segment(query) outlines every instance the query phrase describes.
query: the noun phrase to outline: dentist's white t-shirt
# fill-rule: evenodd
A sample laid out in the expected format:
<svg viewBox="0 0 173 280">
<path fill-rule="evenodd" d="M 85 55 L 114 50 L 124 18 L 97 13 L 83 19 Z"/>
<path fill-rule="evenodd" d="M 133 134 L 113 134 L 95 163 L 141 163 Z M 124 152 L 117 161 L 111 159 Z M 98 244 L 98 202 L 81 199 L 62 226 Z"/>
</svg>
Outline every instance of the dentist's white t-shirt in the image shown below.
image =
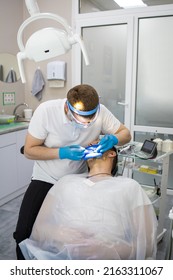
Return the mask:
<svg viewBox="0 0 173 280">
<path fill-rule="evenodd" d="M 114 134 L 118 130 L 120 126 L 120 122 L 104 105 L 100 104 L 100 110 L 99 115 L 97 119 L 91 127 L 85 128 L 81 128 L 75 127 L 72 123 L 67 117 L 64 111 L 64 105 L 67 99 L 57 99 L 45 102 L 39 105 L 35 111 L 29 125 L 28 132 L 34 137 L 40 139 L 45 139 L 44 145 L 48 147 L 55 147 L 57 148 L 77 144 L 86 147 L 90 143 L 98 138 L 100 134 Z M 55 159 L 51 160 L 36 160 L 34 166 L 33 170 L 32 179 L 40 180 L 54 184 L 60 178 L 65 175 L 70 174 L 78 173 L 82 173 L 87 171 L 86 162 L 82 160 L 80 161 L 74 161 L 66 159 Z"/>
</svg>

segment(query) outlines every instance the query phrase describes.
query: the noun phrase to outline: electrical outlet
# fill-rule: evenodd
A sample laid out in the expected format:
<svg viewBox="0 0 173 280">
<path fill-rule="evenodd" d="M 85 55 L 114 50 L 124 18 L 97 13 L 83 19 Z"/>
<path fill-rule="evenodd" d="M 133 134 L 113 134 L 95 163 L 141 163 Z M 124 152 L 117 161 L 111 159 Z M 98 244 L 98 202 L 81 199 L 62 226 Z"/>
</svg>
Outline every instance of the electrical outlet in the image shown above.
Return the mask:
<svg viewBox="0 0 173 280">
<path fill-rule="evenodd" d="M 4 92 L 3 95 L 3 105 L 15 105 L 15 92 Z"/>
</svg>

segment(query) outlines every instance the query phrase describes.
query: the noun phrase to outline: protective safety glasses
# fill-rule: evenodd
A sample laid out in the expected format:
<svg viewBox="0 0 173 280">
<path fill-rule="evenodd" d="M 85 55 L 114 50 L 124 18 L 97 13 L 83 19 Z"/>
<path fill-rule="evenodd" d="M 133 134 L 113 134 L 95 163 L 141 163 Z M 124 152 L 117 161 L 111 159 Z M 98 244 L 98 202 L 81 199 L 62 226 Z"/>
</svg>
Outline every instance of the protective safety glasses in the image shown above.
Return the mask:
<svg viewBox="0 0 173 280">
<path fill-rule="evenodd" d="M 90 111 L 80 111 L 76 109 L 67 101 L 68 110 L 69 114 L 68 115 L 70 119 L 76 123 L 78 127 L 85 128 L 87 128 L 93 125 L 97 118 L 99 114 L 100 110 L 100 106 L 98 103 L 98 106 L 92 110 Z M 93 114 L 95 113 L 94 117 L 91 119 L 90 119 L 86 117 Z M 83 118 L 83 120 L 82 121 L 77 118 Z"/>
</svg>

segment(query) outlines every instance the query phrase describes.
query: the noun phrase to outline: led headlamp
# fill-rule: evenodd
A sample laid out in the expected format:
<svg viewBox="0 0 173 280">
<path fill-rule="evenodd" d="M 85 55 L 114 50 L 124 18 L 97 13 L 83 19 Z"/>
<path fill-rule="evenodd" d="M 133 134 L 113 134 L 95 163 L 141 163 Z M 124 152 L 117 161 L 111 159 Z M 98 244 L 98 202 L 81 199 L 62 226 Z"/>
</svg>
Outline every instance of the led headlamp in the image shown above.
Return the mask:
<svg viewBox="0 0 173 280">
<path fill-rule="evenodd" d="M 70 110 L 75 113 L 82 116 L 88 116 L 93 114 L 96 113 L 100 106 L 100 104 L 99 104 L 93 109 L 89 111 L 82 111 L 78 110 L 71 105 L 67 99 L 67 104 Z"/>
</svg>

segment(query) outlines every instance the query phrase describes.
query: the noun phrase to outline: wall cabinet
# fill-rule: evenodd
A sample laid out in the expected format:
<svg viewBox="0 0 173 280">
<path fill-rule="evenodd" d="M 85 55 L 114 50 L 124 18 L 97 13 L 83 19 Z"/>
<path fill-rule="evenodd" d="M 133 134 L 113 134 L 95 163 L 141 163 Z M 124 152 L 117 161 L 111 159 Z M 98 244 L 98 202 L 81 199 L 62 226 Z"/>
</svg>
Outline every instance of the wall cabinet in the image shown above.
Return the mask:
<svg viewBox="0 0 173 280">
<path fill-rule="evenodd" d="M 24 145 L 25 137 L 27 132 L 27 128 L 23 130 L 17 131 L 1 135 L 0 136 L 0 205 L 1 205 L 23 193 L 27 187 L 30 182 L 32 173 L 33 165 L 33 161 L 26 159 L 20 152 L 20 148 Z"/>
<path fill-rule="evenodd" d="M 15 133 L 9 133 L 11 134 L 6 134 L 1 136 L 0 139 L 0 199 L 5 197 L 9 194 L 13 192 L 17 189 L 17 171 L 16 152 L 16 140 Z"/>
</svg>

